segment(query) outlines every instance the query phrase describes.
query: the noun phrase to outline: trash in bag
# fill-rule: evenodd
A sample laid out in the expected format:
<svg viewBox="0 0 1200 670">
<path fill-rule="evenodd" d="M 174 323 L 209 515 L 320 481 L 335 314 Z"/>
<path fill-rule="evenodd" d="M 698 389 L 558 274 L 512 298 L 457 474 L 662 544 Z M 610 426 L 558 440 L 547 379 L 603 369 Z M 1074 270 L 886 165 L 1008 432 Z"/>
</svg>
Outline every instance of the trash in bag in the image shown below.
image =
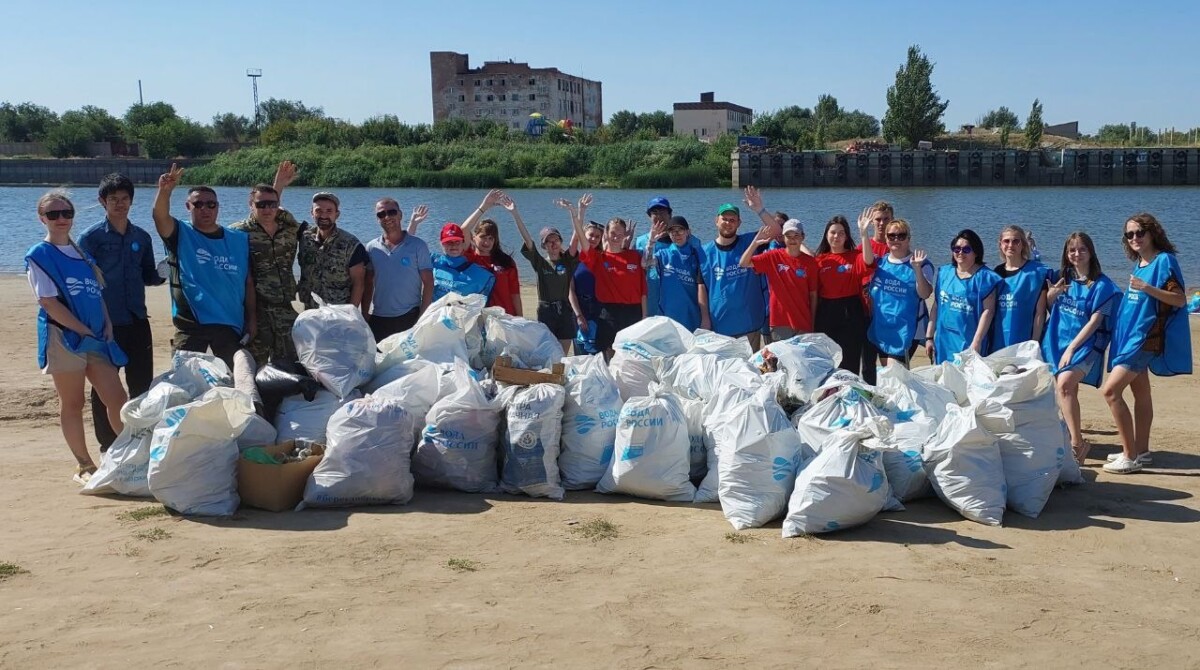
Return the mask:
<svg viewBox="0 0 1200 670">
<path fill-rule="evenodd" d="M 719 471 L 719 499 L 724 515 L 736 530 L 760 527 L 781 516 L 785 511 L 797 473 L 813 455 L 790 424 L 787 415 L 775 401 L 773 390 L 763 387 L 751 397 L 717 414 L 712 414 L 705 423 L 715 443 Z"/>
<path fill-rule="evenodd" d="M 278 432 L 274 425 L 256 413 L 250 419 L 237 439 L 239 449 L 277 444 L 278 440 Z"/>
<path fill-rule="evenodd" d="M 432 367 L 436 368 L 443 364 L 434 363 L 423 359 L 412 359 L 391 365 L 387 368 L 382 370 L 377 369 L 376 374 L 370 381 L 361 388 L 364 394 L 373 394 L 384 386 L 427 367 Z"/>
<path fill-rule="evenodd" d="M 561 443 L 562 448 L 558 462 L 564 488 L 571 490 L 594 489 L 607 470 L 613 453 L 619 415 L 623 404 L 619 390 L 601 354 L 564 358 L 567 397 L 564 404 Z"/>
<path fill-rule="evenodd" d="M 376 341 L 359 308 L 352 305 L 323 305 L 315 309 L 304 310 L 296 319 L 292 329 L 292 335 L 299 361 L 314 379 L 340 398 L 347 399 L 351 392 L 371 379 L 375 372 Z"/>
<path fill-rule="evenodd" d="M 788 339 L 771 343 L 750 358 L 750 363 L 762 372 L 781 371 L 785 373 L 784 394 L 790 406 L 798 407 L 807 404 L 816 388 L 838 367 L 842 358 L 841 347 L 825 334 L 815 333 L 798 335 Z"/>
<path fill-rule="evenodd" d="M 903 413 L 908 413 L 908 417 L 901 417 L 902 421 L 918 413 L 923 414 L 938 422 L 946 415 L 946 406 L 958 404 L 954 393 L 948 389 L 914 374 L 900 365 L 882 366 L 878 372 L 875 388 L 886 404 Z"/>
<path fill-rule="evenodd" d="M 624 349 L 639 354 L 641 358 L 648 360 L 654 357 L 672 356 L 686 353 L 694 341 L 692 334 L 676 321 L 664 316 L 653 316 L 641 320 L 617 333 L 614 339 L 613 351 Z"/>
<path fill-rule="evenodd" d="M 307 371 L 297 362 L 285 361 L 273 361 L 261 367 L 254 375 L 254 382 L 263 401 L 263 410 L 268 420 L 273 422 L 283 399 L 291 396 L 300 395 L 310 402 L 321 389 L 321 383 L 309 376 Z"/>
<path fill-rule="evenodd" d="M 627 401 L 621 410 L 617 430 L 614 454 L 609 468 L 595 490 L 602 493 L 622 493 L 643 498 L 692 502 L 696 489 L 689 479 L 689 445 L 685 418 L 677 399 L 673 395 L 663 394 L 655 396 L 637 397 Z"/>
<path fill-rule="evenodd" d="M 251 397 L 252 403 L 260 414 L 265 414 L 264 404 L 256 383 L 257 364 L 249 350 L 243 348 L 236 351 L 233 356 L 232 384 L 234 388 L 245 393 Z"/>
<path fill-rule="evenodd" d="M 876 407 L 867 393 L 854 386 L 847 386 L 818 402 L 807 409 L 794 415 L 794 424 L 805 443 L 815 450 L 820 451 L 825 440 L 835 431 L 855 428 L 876 418 L 884 419 L 884 413 Z M 891 430 L 890 422 L 887 423 L 887 432 Z"/>
<path fill-rule="evenodd" d="M 421 432 L 424 427 L 424 418 L 435 402 L 454 392 L 453 379 L 453 367 L 442 364 L 434 364 L 417 358 L 392 367 L 387 371 L 408 371 L 407 373 L 377 389 L 372 395 L 376 396 L 396 399 L 414 419 L 414 440 L 419 441 Z"/>
<path fill-rule="evenodd" d="M 853 429 L 837 431 L 830 436 L 819 453 L 799 471 L 788 505 L 787 515 L 783 523 L 783 538 L 835 531 L 863 524 L 885 509 L 903 509 L 894 499 L 884 471 L 879 461 L 880 453 L 861 445 L 862 440 L 873 436 L 878 437 L 884 428 L 875 420 Z"/>
<path fill-rule="evenodd" d="M 716 397 L 720 389 L 732 386 L 752 390 L 763 385 L 762 375 L 744 359 L 722 358 L 719 354 L 705 353 L 687 353 L 673 357 L 655 359 L 655 375 L 665 389 L 683 398 L 692 398 L 709 401 Z"/>
<path fill-rule="evenodd" d="M 490 369 L 498 356 L 510 356 L 513 367 L 534 370 L 549 369 L 553 364 L 561 361 L 563 352 L 562 347 L 546 325 L 540 322 L 509 315 L 500 306 L 483 309 L 484 343 L 482 353 L 483 368 Z"/>
<path fill-rule="evenodd" d="M 922 457 L 931 483 L 939 498 L 966 518 L 983 524 L 997 526 L 1002 523 L 1006 499 L 1006 488 L 1002 459 L 995 436 L 980 426 L 977 420 L 975 407 L 948 407 L 947 417 L 940 423 L 936 437 L 925 446 Z"/>
<path fill-rule="evenodd" d="M 184 404 L 191 400 L 189 393 L 180 387 L 164 382 L 158 382 L 143 394 L 127 402 L 120 411 L 124 428 L 104 454 L 99 467 L 80 491 L 87 495 L 114 494 L 142 497 L 151 497 L 147 479 L 151 444 L 155 427 L 169 408 Z"/>
<path fill-rule="evenodd" d="M 545 497 L 560 501 L 564 495 L 558 464 L 563 411 L 566 393 L 563 387 L 556 384 L 541 383 L 525 387 L 517 387 L 512 396 L 507 399 L 505 412 L 506 420 L 503 443 L 501 478 L 501 488 L 511 494 L 524 493 L 532 497 Z"/>
<path fill-rule="evenodd" d="M 706 475 L 708 470 L 708 454 L 712 449 L 712 436 L 704 424 L 708 411 L 708 404 L 705 400 L 687 398 L 675 396 L 679 402 L 685 418 L 689 441 L 689 479 L 695 483 L 699 483 Z M 660 390 L 657 384 L 650 384 L 650 395 L 656 395 L 663 392 L 670 392 Z"/>
<path fill-rule="evenodd" d="M 693 354 L 714 354 L 721 358 L 736 358 L 744 361 L 755 353 L 746 337 L 735 338 L 698 328 L 693 334 L 693 339 L 691 345 L 686 353 Z"/>
<path fill-rule="evenodd" d="M 163 382 L 172 384 L 185 390 L 192 399 L 196 399 L 212 388 L 233 386 L 231 372 L 225 362 L 209 354 L 185 351 L 175 351 L 172 356 L 171 369 L 154 379 L 152 383 Z"/>
<path fill-rule="evenodd" d="M 361 397 L 358 391 L 351 392 L 351 396 L 343 400 L 325 389 L 320 389 L 311 401 L 305 400 L 304 396 L 298 395 L 287 397 L 281 403 L 276 413 L 275 424 L 278 441 L 295 440 L 306 440 L 326 445 L 326 427 L 329 420 L 336 410 L 349 401 Z"/>
<path fill-rule="evenodd" d="M 705 424 L 704 429 L 704 444 L 706 451 L 706 471 L 704 477 L 698 486 L 693 501 L 697 503 L 719 503 L 719 479 L 720 473 L 719 458 L 711 430 Z M 776 392 L 775 387 L 765 383 L 760 387 L 749 389 L 733 386 L 723 388 L 718 396 L 709 401 L 706 411 L 709 416 L 726 416 L 736 407 L 754 398 L 759 391 L 770 397 Z"/>
<path fill-rule="evenodd" d="M 165 506 L 185 515 L 230 516 L 237 510 L 240 502 L 237 490 L 237 463 L 239 456 L 236 440 L 255 412 L 249 396 L 232 388 L 214 388 L 193 402 L 168 409 L 155 429 L 151 444 L 147 483 L 153 496 Z"/>
<path fill-rule="evenodd" d="M 486 395 L 480 384 L 471 375 L 466 363 L 461 360 L 455 362 L 455 391 L 435 403 L 426 415 L 425 424 L 412 464 L 417 481 L 423 485 L 449 488 L 467 492 L 495 492 L 498 488 L 497 454 L 502 405 Z"/>
<path fill-rule="evenodd" d="M 413 496 L 414 480 L 410 468 L 410 459 L 413 443 L 413 419 L 395 399 L 368 397 L 347 402 L 333 414 L 328 425 L 328 441 L 323 458 L 309 477 L 305 487 L 303 500 L 297 508 L 406 504 Z"/>
<path fill-rule="evenodd" d="M 474 294 L 463 296 L 456 293 L 449 293 L 431 304 L 413 327 L 406 331 L 392 335 L 378 343 L 379 355 L 376 360 L 377 371 L 382 371 L 402 361 L 419 358 L 438 363 L 452 364 L 459 359 L 468 361 L 472 367 L 482 368 L 482 346 L 481 317 L 486 298 L 481 295 Z"/>
<path fill-rule="evenodd" d="M 609 362 L 610 371 L 619 388 L 622 399 L 627 400 L 634 397 L 645 396 L 649 393 L 649 385 L 657 380 L 655 369 L 655 359 L 643 357 L 643 350 L 618 348 Z"/>
</svg>

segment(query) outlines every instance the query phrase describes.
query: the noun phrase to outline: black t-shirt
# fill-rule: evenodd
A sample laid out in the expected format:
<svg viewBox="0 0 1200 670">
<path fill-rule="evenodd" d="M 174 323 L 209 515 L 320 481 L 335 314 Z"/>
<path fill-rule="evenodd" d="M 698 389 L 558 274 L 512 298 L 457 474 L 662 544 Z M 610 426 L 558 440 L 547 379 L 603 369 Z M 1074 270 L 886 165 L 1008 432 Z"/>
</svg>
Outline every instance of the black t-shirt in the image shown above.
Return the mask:
<svg viewBox="0 0 1200 670">
<path fill-rule="evenodd" d="M 174 306 L 173 322 L 181 326 L 194 326 L 198 324 L 188 302 L 181 283 L 178 257 L 179 227 L 187 224 L 177 220 L 175 228 L 170 236 L 162 237 L 169 271 L 168 281 Z M 216 240 L 223 239 L 225 232 L 224 227 L 218 226 L 216 230 L 211 232 L 205 232 L 192 228 L 198 233 L 210 239 Z"/>
</svg>

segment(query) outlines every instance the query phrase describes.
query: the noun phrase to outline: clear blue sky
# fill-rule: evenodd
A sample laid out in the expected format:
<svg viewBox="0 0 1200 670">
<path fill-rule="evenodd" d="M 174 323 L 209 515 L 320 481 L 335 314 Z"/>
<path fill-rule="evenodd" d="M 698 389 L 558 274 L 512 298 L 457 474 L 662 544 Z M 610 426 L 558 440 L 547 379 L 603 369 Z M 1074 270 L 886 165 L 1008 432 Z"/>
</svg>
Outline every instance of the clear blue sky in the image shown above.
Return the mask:
<svg viewBox="0 0 1200 670">
<path fill-rule="evenodd" d="M 951 127 L 974 120 L 986 110 L 1006 105 L 1024 119 L 1035 96 L 1043 102 L 1046 123 L 1078 120 L 1086 133 L 1104 123 L 1136 121 L 1151 128 L 1200 126 L 1200 87 L 1195 86 L 1200 53 L 1183 28 L 1200 24 L 1200 2 L 1155 2 L 867 2 L 667 2 L 616 0 L 589 3 L 509 2 L 391 2 L 363 0 L 273 2 L 105 2 L 58 0 L 52 3 L 16 2 L 5 8 L 5 53 L 0 70 L 0 101 L 35 101 L 59 112 L 93 103 L 120 115 L 137 99 L 137 80 L 142 79 L 146 101 L 167 101 L 183 115 L 207 123 L 216 112 L 253 113 L 246 67 L 261 67 L 260 98 L 297 99 L 353 122 L 384 112 L 408 122 L 431 122 L 429 50 L 468 52 L 474 65 L 507 58 L 603 81 L 604 112 L 670 110 L 672 102 L 694 100 L 702 90 L 761 112 L 792 104 L 813 106 L 819 93 L 832 92 L 843 106 L 883 117 L 886 91 L 910 44 L 917 42 L 935 63 L 934 86 L 950 104 L 944 121 Z"/>
</svg>

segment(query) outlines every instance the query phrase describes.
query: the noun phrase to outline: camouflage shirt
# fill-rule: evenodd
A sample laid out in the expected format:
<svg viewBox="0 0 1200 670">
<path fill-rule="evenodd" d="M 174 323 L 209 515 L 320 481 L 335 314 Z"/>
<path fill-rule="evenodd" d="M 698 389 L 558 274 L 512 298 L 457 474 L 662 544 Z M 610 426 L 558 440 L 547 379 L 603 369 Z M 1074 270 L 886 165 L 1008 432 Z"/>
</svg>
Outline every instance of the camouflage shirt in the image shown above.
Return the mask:
<svg viewBox="0 0 1200 670">
<path fill-rule="evenodd" d="M 356 251 L 361 247 L 360 241 L 352 234 L 336 227 L 325 241 L 319 240 L 317 227 L 304 223 L 300 230 L 298 257 L 300 269 L 298 291 L 300 300 L 309 310 L 318 306 L 312 295 L 318 295 L 326 304 L 349 304 L 352 296 L 352 285 L 349 270 Z"/>
<path fill-rule="evenodd" d="M 299 224 L 287 210 L 280 209 L 276 217 L 277 227 L 275 236 L 269 236 L 256 219 L 251 218 L 243 219 L 228 227 L 248 233 L 253 279 L 258 301 L 273 305 L 290 305 L 295 298 L 297 288 L 293 268 L 297 255 Z"/>
</svg>

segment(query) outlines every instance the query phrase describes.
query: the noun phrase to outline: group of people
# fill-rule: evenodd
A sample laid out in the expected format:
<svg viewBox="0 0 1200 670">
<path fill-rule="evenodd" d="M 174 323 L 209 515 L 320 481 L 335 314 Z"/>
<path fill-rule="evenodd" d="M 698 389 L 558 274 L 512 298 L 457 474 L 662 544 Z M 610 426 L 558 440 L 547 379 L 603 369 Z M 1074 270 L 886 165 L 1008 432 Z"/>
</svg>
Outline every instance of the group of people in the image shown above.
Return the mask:
<svg viewBox="0 0 1200 670">
<path fill-rule="evenodd" d="M 537 280 L 537 317 L 569 352 L 611 354 L 616 333 L 649 316 L 665 315 L 690 330 L 704 329 L 749 340 L 753 348 L 802 333 L 824 332 L 843 348 L 842 366 L 874 384 L 877 365 L 909 365 L 920 347 L 938 364 L 968 349 L 983 354 L 1023 341 L 1038 341 L 1057 379 L 1058 396 L 1077 460 L 1086 458 L 1089 447 L 1080 430 L 1078 385 L 1100 386 L 1106 350 L 1110 374 L 1102 386 L 1124 448 L 1104 468 L 1115 473 L 1135 472 L 1149 462 L 1149 432 L 1153 414 L 1148 374 L 1191 373 L 1191 353 L 1182 274 L 1164 229 L 1151 214 L 1137 214 L 1125 223 L 1123 245 L 1134 266 L 1126 292 L 1103 274 L 1090 236 L 1078 231 L 1066 239 L 1059 269 L 1048 268 L 1032 258 L 1031 236 L 1019 226 L 1006 226 L 998 236 L 1002 263 L 987 268 L 983 242 L 974 230 L 961 230 L 950 243 L 950 262 L 938 268 L 912 242 L 912 228 L 883 200 L 863 209 L 854 227 L 840 214 L 829 219 L 814 250 L 807 245 L 803 223 L 782 212 L 768 212 L 756 188 L 746 187 L 743 201 L 760 223 L 754 232 L 742 232 L 741 206 L 726 202 L 715 210 L 716 238 L 703 244 L 663 196 L 647 202 L 648 233 L 635 237 L 636 223 L 615 217 L 602 224 L 587 217 L 593 197 L 555 201 L 570 215 L 571 238 L 548 226 L 532 237 L 515 202 L 501 190 L 491 190 L 463 222 L 442 225 L 437 254 L 416 234 L 429 210 L 417 205 L 407 221 L 396 199 L 383 197 L 374 204 L 381 234 L 364 244 L 337 225 L 341 203 L 334 193 L 318 192 L 311 197 L 311 222 L 299 222 L 282 204 L 283 193 L 297 175 L 292 163 L 282 162 L 272 183 L 252 187 L 246 217 L 226 227 L 217 224 L 219 201 L 212 187 L 191 186 L 186 198 L 187 223 L 171 215 L 171 197 L 184 171 L 175 166 L 159 178 L 152 219 L 166 250 L 167 278 L 157 272 L 150 235 L 127 219 L 135 188 L 126 176 L 108 175 L 97 194 L 106 216 L 74 242 L 70 236 L 76 208 L 64 191 L 50 191 L 36 205 L 47 235 L 26 254 L 29 280 L 39 304 L 39 366 L 55 380 L 64 437 L 78 464 L 73 478 L 84 483 L 96 467 L 87 451 L 82 418 L 85 378 L 91 382 L 95 431 L 103 452 L 121 429 L 120 407 L 148 388 L 154 371 L 144 287 L 170 282 L 175 350 L 211 352 L 231 366 L 235 352 L 246 347 L 258 363 L 296 359 L 290 331 L 297 315 L 293 300 L 313 309 L 321 303 L 358 305 L 378 341 L 411 328 L 433 301 L 449 293 L 484 295 L 489 305 L 523 317 L 518 270 L 514 258 L 502 248 L 499 225 L 486 214 L 497 206 L 510 214 Z M 1130 386 L 1136 403 L 1132 414 L 1122 395 Z M 128 395 L 117 375 L 123 366 Z"/>
</svg>

